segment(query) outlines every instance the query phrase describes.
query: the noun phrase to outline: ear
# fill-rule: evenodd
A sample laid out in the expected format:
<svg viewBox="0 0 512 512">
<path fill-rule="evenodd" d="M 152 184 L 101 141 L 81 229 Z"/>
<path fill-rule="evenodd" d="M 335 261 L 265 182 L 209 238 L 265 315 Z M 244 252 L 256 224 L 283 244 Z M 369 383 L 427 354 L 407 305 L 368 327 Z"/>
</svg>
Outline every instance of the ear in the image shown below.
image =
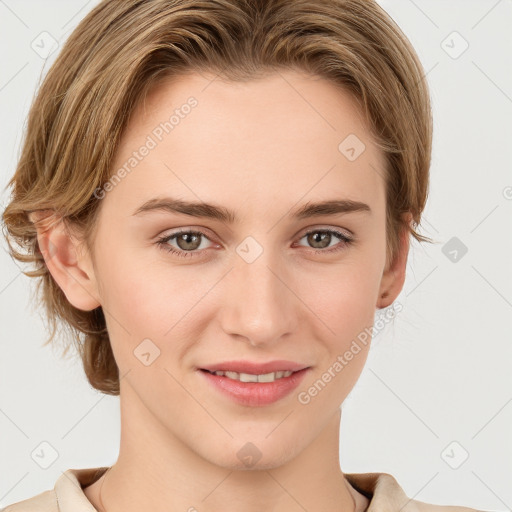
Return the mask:
<svg viewBox="0 0 512 512">
<path fill-rule="evenodd" d="M 388 268 L 384 270 L 379 291 L 379 297 L 376 306 L 379 310 L 385 308 L 392 304 L 402 290 L 405 279 L 407 260 L 409 249 L 409 244 L 410 234 L 409 230 L 404 227 L 400 233 L 400 238 L 399 249 L 393 262 L 388 263 Z M 410 212 L 404 215 L 408 226 L 413 218 Z"/>
<path fill-rule="evenodd" d="M 86 311 L 92 310 L 101 305 L 98 298 L 99 297 L 95 273 L 90 254 L 78 241 L 77 237 L 68 229 L 62 218 L 58 217 L 52 210 L 30 212 L 29 217 L 37 229 L 37 238 L 40 251 L 51 274 L 71 304 L 78 309 Z"/>
</svg>

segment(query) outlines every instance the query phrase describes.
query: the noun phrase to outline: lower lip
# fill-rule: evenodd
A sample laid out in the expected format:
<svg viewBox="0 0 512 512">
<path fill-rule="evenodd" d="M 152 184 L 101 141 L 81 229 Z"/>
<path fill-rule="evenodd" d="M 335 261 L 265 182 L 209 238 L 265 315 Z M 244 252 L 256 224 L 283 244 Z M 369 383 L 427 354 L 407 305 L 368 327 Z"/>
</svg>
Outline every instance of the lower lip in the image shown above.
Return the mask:
<svg viewBox="0 0 512 512">
<path fill-rule="evenodd" d="M 264 406 L 275 402 L 290 394 L 301 382 L 310 368 L 307 368 L 293 373 L 289 376 L 278 379 L 273 382 L 262 383 L 256 382 L 243 382 L 225 377 L 212 374 L 204 370 L 198 370 L 211 384 L 224 393 L 240 405 L 253 406 Z"/>
</svg>

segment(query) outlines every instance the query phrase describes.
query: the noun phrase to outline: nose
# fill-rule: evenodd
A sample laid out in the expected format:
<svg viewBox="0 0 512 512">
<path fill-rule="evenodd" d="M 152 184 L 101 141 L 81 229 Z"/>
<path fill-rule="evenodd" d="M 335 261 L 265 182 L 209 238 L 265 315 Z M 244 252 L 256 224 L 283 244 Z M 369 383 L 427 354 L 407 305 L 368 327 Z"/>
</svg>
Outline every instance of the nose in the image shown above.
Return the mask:
<svg viewBox="0 0 512 512">
<path fill-rule="evenodd" d="M 293 291 L 293 277 L 289 268 L 287 269 L 283 259 L 279 259 L 273 250 L 263 250 L 259 256 L 252 262 L 250 258 L 238 257 L 234 258 L 234 267 L 224 279 L 222 285 L 222 302 L 220 308 L 220 323 L 225 333 L 245 339 L 249 343 L 254 346 L 264 346 L 278 343 L 285 335 L 290 335 L 296 331 L 303 304 L 296 296 Z"/>
</svg>

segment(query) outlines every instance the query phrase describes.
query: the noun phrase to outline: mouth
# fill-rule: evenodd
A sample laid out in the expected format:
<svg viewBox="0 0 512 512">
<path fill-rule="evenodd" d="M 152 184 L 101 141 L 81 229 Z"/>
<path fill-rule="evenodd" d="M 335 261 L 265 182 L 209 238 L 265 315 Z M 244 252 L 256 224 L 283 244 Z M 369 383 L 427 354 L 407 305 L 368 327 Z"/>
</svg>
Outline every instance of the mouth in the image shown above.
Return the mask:
<svg viewBox="0 0 512 512">
<path fill-rule="evenodd" d="M 204 375 L 204 381 L 216 392 L 240 405 L 252 407 L 260 407 L 269 405 L 284 399 L 291 394 L 303 381 L 311 367 L 303 367 L 302 369 L 292 370 L 281 370 L 260 374 L 255 374 L 223 370 L 210 370 L 202 368 L 197 369 L 199 375 Z"/>
</svg>

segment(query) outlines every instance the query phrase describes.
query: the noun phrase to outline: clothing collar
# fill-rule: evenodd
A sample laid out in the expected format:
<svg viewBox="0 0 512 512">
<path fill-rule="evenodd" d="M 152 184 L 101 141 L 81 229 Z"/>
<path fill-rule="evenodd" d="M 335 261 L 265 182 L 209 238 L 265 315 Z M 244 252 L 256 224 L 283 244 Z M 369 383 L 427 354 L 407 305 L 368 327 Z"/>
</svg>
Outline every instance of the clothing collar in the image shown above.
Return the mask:
<svg viewBox="0 0 512 512">
<path fill-rule="evenodd" d="M 414 500 L 409 498 L 397 481 L 391 474 L 385 473 L 371 472 L 373 473 L 344 473 L 345 478 L 351 486 L 370 500 L 369 505 L 365 512 L 419 512 L 419 508 Z"/>
<path fill-rule="evenodd" d="M 419 509 L 413 500 L 408 497 L 393 476 L 387 473 L 344 473 L 345 478 L 352 487 L 368 498 L 369 502 L 366 512 L 419 512 Z M 83 488 L 91 484 L 102 476 L 109 467 L 97 467 L 99 468 L 68 469 L 56 480 L 55 490 L 60 512 L 97 512 L 84 493 Z"/>
</svg>

